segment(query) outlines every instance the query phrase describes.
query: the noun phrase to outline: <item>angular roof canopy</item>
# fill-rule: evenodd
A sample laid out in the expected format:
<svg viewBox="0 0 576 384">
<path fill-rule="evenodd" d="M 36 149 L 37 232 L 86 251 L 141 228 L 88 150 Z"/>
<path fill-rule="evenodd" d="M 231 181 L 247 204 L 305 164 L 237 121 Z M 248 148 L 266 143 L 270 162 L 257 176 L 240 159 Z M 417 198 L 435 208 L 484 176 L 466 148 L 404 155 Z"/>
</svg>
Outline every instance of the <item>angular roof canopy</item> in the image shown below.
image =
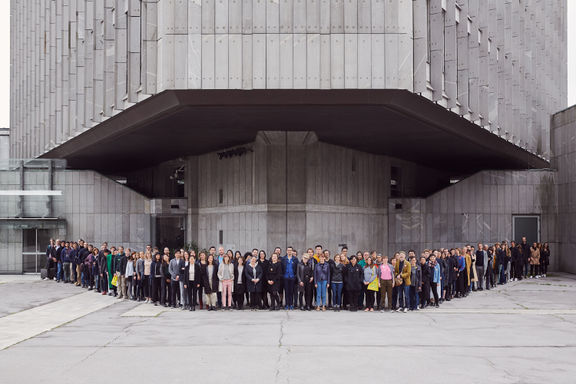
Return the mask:
<svg viewBox="0 0 576 384">
<path fill-rule="evenodd" d="M 114 173 L 142 168 L 175 158 L 206 153 L 254 141 L 258 131 L 314 131 L 321 141 L 376 154 L 388 155 L 431 167 L 456 173 L 470 173 L 485 169 L 521 169 L 550 167 L 547 161 L 497 136 L 419 95 L 403 90 L 169 90 L 145 100 L 73 138 L 42 156 L 46 158 L 66 158 L 70 168 L 93 169 L 105 173 Z"/>
</svg>

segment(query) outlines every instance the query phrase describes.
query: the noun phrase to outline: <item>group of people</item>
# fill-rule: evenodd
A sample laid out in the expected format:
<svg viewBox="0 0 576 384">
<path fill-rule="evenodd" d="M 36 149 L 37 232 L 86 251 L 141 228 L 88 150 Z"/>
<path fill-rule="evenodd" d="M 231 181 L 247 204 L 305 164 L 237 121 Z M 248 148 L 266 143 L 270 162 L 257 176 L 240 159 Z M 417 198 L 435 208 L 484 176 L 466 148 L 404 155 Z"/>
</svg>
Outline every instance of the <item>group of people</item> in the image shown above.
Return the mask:
<svg viewBox="0 0 576 384">
<path fill-rule="evenodd" d="M 328 308 L 338 311 L 343 310 L 372 312 L 381 310 L 407 312 L 432 306 L 437 308 L 442 302 L 468 296 L 470 292 L 493 288 L 497 285 L 521 279 L 546 277 L 551 252 L 547 243 L 529 245 L 524 237 L 520 243 L 502 241 L 491 246 L 481 244 L 449 249 L 425 249 L 418 257 L 414 250 L 397 252 L 390 258 L 375 251 L 350 254 L 345 246 L 334 256 L 320 245 L 308 249 L 299 257 L 296 249 L 288 246 L 284 254 L 280 247 L 276 247 L 269 258 L 264 250 L 255 249 L 245 253 L 213 247 L 200 251 L 179 249 L 172 252 L 167 247 L 160 252 L 159 248 L 150 246 L 139 252 L 103 243 L 99 249 L 83 241 L 71 242 L 51 239 L 46 251 L 46 278 L 59 282 L 70 283 L 105 295 L 193 311 L 197 308 L 211 310 L 249 309 L 290 310 L 296 309 L 324 311 Z"/>
</svg>

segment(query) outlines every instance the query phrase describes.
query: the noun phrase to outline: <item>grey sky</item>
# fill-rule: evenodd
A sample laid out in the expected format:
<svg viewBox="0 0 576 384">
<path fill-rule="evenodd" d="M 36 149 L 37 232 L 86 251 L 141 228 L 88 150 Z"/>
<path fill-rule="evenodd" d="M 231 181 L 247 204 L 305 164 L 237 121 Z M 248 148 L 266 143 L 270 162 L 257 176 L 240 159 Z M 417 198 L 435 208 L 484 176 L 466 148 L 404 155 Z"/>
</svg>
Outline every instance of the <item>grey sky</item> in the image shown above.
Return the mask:
<svg viewBox="0 0 576 384">
<path fill-rule="evenodd" d="M 9 26 L 10 20 L 10 0 L 0 0 L 0 51 L 2 54 L 0 57 L 0 79 L 1 83 L 0 92 L 0 127 L 9 127 L 9 102 L 10 96 L 9 92 L 10 66 L 10 45 L 10 30 Z M 576 0 L 568 0 L 568 77 L 568 105 L 576 104 Z"/>
</svg>

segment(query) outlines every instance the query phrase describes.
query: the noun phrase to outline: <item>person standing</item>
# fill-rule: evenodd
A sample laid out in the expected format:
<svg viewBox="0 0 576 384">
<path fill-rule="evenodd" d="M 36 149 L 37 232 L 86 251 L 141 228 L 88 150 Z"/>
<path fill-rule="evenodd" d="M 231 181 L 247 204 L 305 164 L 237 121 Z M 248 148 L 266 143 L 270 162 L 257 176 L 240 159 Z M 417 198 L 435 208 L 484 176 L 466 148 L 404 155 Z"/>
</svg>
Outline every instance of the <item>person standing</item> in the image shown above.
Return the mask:
<svg viewBox="0 0 576 384">
<path fill-rule="evenodd" d="M 218 267 L 219 290 L 221 293 L 222 305 L 225 310 L 229 310 L 231 308 L 232 304 L 233 285 L 234 279 L 234 266 L 231 262 L 231 258 L 228 253 L 223 256 L 223 261 Z"/>
<path fill-rule="evenodd" d="M 330 273 L 331 279 L 330 284 L 332 289 L 332 293 L 333 305 L 335 311 L 340 311 L 342 304 L 342 292 L 343 288 L 344 276 L 345 265 L 341 262 L 342 256 L 338 254 L 336 254 L 332 263 Z"/>
<path fill-rule="evenodd" d="M 247 290 L 250 294 L 250 302 L 251 310 L 262 309 L 261 297 L 260 296 L 262 292 L 262 283 L 263 273 L 262 266 L 257 261 L 257 257 L 250 257 L 250 264 L 247 265 L 245 269 L 245 274 L 247 285 Z"/>
<path fill-rule="evenodd" d="M 124 290 L 123 294 L 125 299 L 136 300 L 134 293 L 133 287 L 135 283 L 135 263 L 134 259 L 137 255 L 137 253 L 132 253 L 132 255 L 127 256 L 125 271 L 125 284 L 126 288 Z"/>
<path fill-rule="evenodd" d="M 358 309 L 359 296 L 362 289 L 364 276 L 363 268 L 357 263 L 357 258 L 354 254 L 350 259 L 350 263 L 346 272 L 344 282 L 344 288 L 347 294 L 349 295 L 350 309 L 353 312 L 357 311 Z"/>
<path fill-rule="evenodd" d="M 118 299 L 127 298 L 126 270 L 127 262 L 127 257 L 122 246 L 118 247 L 118 253 L 115 258 L 115 264 L 114 270 L 117 277 L 118 286 L 119 288 L 119 292 Z"/>
<path fill-rule="evenodd" d="M 379 289 L 379 278 L 378 274 L 379 270 L 375 264 L 371 255 L 365 258 L 366 263 L 363 272 L 363 281 L 365 288 L 366 300 L 365 311 L 374 312 L 375 294 Z"/>
<path fill-rule="evenodd" d="M 429 304 L 430 306 L 431 272 L 426 258 L 423 254 L 420 259 L 421 278 L 420 295 L 420 308 L 426 308 Z"/>
<path fill-rule="evenodd" d="M 101 249 L 98 255 L 99 277 L 100 290 L 102 291 L 102 295 L 107 295 L 109 286 L 108 269 L 108 261 L 110 257 L 110 250 L 105 248 Z M 105 247 L 104 243 L 101 247 Z"/>
<path fill-rule="evenodd" d="M 301 309 L 310 310 L 312 309 L 313 292 L 314 278 L 314 264 L 309 253 L 305 253 L 302 258 L 302 262 L 298 264 L 297 273 L 297 277 L 300 295 L 301 295 L 300 301 Z"/>
<path fill-rule="evenodd" d="M 243 256 L 239 256 L 236 260 L 234 267 L 234 289 L 233 293 L 234 303 L 236 309 L 241 310 L 243 309 L 244 299 L 244 295 L 246 291 L 246 279 L 244 273 L 245 266 L 244 263 L 245 260 Z"/>
<path fill-rule="evenodd" d="M 380 308 L 387 311 L 391 310 L 392 306 L 392 297 L 394 285 L 394 269 L 393 265 L 388 262 L 388 256 L 384 255 L 382 258 L 382 262 L 379 267 L 380 284 L 381 296 Z"/>
<path fill-rule="evenodd" d="M 547 269 L 549 264 L 550 258 L 550 252 L 548 243 L 544 243 L 540 252 L 540 275 L 545 278 L 547 274 Z"/>
<path fill-rule="evenodd" d="M 442 280 L 441 269 L 440 265 L 437 261 L 436 255 L 432 254 L 429 259 L 428 264 L 431 273 L 430 278 L 430 288 L 432 292 L 434 299 L 434 303 L 435 307 L 439 307 L 439 302 L 438 287 L 442 284 Z"/>
<path fill-rule="evenodd" d="M 477 289 L 481 291 L 483 290 L 484 272 L 484 268 L 486 264 L 487 257 L 487 253 L 484 249 L 483 244 L 479 243 L 476 252 L 476 260 L 475 262 L 478 281 L 477 284 Z"/>
<path fill-rule="evenodd" d="M 411 275 L 410 278 L 409 295 L 409 299 L 410 305 L 409 310 L 419 310 L 419 294 L 421 291 L 421 283 L 422 285 L 421 277 L 422 279 L 421 269 L 416 260 L 416 256 L 413 256 L 409 259 L 410 263 L 410 271 Z"/>
<path fill-rule="evenodd" d="M 522 237 L 521 241 L 520 246 L 522 250 L 522 254 L 523 274 L 523 278 L 527 279 L 529 274 L 530 256 L 531 256 L 530 251 L 530 246 L 527 242 L 527 241 L 526 237 Z"/>
<path fill-rule="evenodd" d="M 281 262 L 285 294 L 285 310 L 294 310 L 294 289 L 296 285 L 296 277 L 298 261 L 293 255 L 293 247 L 287 247 L 287 254 L 282 259 L 282 264 Z"/>
<path fill-rule="evenodd" d="M 410 297 L 411 275 L 411 267 L 410 263 L 406 259 L 406 255 L 403 251 L 400 252 L 395 270 L 395 276 L 396 282 L 399 287 L 398 291 L 399 305 L 397 311 L 402 311 L 406 313 L 410 307 Z"/>
<path fill-rule="evenodd" d="M 154 258 L 150 265 L 150 291 L 149 293 L 151 301 L 156 306 L 159 304 L 162 296 L 161 291 L 162 283 L 163 279 L 162 270 L 162 261 L 160 253 L 155 253 Z"/>
<path fill-rule="evenodd" d="M 540 248 L 538 243 L 534 242 L 532 246 L 530 248 L 530 278 L 539 278 L 539 274 L 540 254 Z"/>
<path fill-rule="evenodd" d="M 219 286 L 218 271 L 217 269 L 218 267 L 213 255 L 209 254 L 206 261 L 206 264 L 202 266 L 201 272 L 202 276 L 202 285 L 204 289 L 205 299 L 206 308 L 211 311 L 216 310 L 217 300 L 217 294 Z"/>
<path fill-rule="evenodd" d="M 327 295 L 327 288 L 329 288 L 330 274 L 330 267 L 326 262 L 324 253 L 319 254 L 319 263 L 315 266 L 314 271 L 314 277 L 315 287 L 317 291 L 316 300 L 316 310 L 326 311 Z"/>
</svg>

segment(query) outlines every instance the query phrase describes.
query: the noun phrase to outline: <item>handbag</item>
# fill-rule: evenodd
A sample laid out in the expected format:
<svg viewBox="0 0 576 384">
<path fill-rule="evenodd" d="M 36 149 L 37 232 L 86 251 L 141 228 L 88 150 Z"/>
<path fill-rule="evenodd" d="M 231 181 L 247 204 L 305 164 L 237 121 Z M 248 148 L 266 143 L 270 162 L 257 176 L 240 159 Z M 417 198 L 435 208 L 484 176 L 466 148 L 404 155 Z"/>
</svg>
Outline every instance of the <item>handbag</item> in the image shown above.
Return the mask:
<svg viewBox="0 0 576 384">
<path fill-rule="evenodd" d="M 118 285 L 118 275 L 115 274 L 112 279 L 111 281 L 111 285 L 116 286 Z"/>
<path fill-rule="evenodd" d="M 379 289 L 379 280 L 378 278 L 374 278 L 369 284 L 367 288 L 369 290 L 374 291 L 378 291 Z M 371 278 L 375 277 L 374 274 L 375 276 L 374 268 L 372 268 L 372 271 Z"/>
</svg>

